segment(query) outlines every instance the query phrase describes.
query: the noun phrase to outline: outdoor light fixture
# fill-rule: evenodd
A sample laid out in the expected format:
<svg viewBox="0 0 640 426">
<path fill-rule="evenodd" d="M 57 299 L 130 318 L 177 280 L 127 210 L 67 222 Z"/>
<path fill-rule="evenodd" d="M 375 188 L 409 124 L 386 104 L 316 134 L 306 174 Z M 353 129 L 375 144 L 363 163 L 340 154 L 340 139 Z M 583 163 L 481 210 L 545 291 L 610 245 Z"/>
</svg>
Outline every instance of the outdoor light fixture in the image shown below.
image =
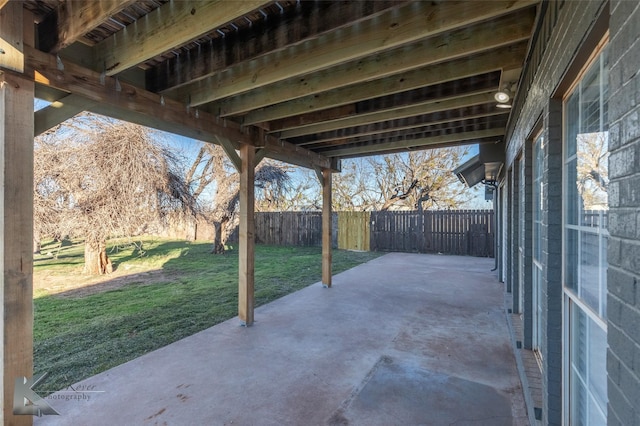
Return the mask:
<svg viewBox="0 0 640 426">
<path fill-rule="evenodd" d="M 494 95 L 495 100 L 500 103 L 507 103 L 510 99 L 511 98 L 509 89 L 504 88 L 506 89 L 496 92 Z"/>
<path fill-rule="evenodd" d="M 500 90 L 494 94 L 494 98 L 498 103 L 495 107 L 502 108 L 511 108 L 511 104 L 509 102 L 512 97 L 512 91 L 513 83 L 508 83 L 504 85 L 503 90 Z"/>
</svg>

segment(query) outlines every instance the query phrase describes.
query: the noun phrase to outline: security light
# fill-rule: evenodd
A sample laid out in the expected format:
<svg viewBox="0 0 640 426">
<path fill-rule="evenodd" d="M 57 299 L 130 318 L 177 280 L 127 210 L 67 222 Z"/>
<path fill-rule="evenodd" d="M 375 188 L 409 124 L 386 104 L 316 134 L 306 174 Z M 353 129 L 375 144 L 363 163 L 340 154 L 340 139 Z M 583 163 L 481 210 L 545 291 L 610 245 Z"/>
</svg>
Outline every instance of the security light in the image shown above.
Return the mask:
<svg viewBox="0 0 640 426">
<path fill-rule="evenodd" d="M 514 83 L 506 83 L 501 90 L 497 91 L 494 95 L 494 99 L 499 103 L 495 107 L 502 108 L 511 108 L 511 104 L 509 102 L 513 95 L 513 89 Z"/>
<path fill-rule="evenodd" d="M 508 89 L 504 89 L 504 90 L 496 92 L 494 95 L 495 100 L 500 103 L 505 103 L 509 101 L 511 97 L 509 92 Z"/>
</svg>

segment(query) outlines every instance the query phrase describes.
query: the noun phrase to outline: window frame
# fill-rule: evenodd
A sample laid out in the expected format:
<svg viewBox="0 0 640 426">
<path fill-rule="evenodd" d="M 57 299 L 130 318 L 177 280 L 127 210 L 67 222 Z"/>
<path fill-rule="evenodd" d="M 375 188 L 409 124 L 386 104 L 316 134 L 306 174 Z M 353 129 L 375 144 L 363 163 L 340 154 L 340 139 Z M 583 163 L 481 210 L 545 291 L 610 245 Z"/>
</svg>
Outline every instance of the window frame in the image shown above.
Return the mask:
<svg viewBox="0 0 640 426">
<path fill-rule="evenodd" d="M 600 73 L 602 73 L 602 64 L 601 55 L 608 45 L 609 37 L 606 33 L 567 90 L 562 98 L 562 188 L 563 192 L 562 203 L 562 266 L 561 270 L 563 299 L 562 308 L 562 314 L 563 322 L 562 326 L 563 380 L 562 392 L 563 406 L 563 424 L 571 424 L 571 413 L 573 406 L 570 398 L 572 392 L 571 388 L 573 368 L 571 348 L 572 344 L 572 310 L 578 308 L 585 314 L 588 323 L 589 319 L 604 332 L 606 337 L 608 332 L 606 316 L 606 310 L 602 308 L 602 274 L 600 270 L 602 265 L 599 261 L 599 295 L 598 312 L 594 311 L 593 307 L 583 301 L 580 294 L 567 286 L 567 230 L 576 230 L 578 237 L 577 245 L 579 255 L 581 250 L 581 233 L 587 227 L 567 223 L 567 210 L 569 201 L 566 192 L 568 185 L 568 166 L 575 155 L 577 165 L 577 150 L 571 157 L 567 157 L 567 128 L 568 124 L 567 101 L 580 86 L 586 74 L 597 61 L 600 63 Z M 598 235 L 598 246 L 599 256 L 602 256 L 602 240 L 604 234 L 609 235 L 606 227 L 598 227 L 596 232 L 586 231 Z M 607 418 L 607 400 L 604 407 L 597 406 L 599 411 Z M 602 127 L 602 93 L 600 93 L 600 122 Z M 578 255 L 577 282 L 579 282 L 580 272 L 580 258 Z M 589 360 L 590 354 L 588 350 L 585 358 Z M 606 252 L 604 259 L 606 263 Z M 606 302 L 606 292 L 604 296 Z"/>
<path fill-rule="evenodd" d="M 543 355 L 541 350 L 542 338 L 541 328 L 542 310 L 542 283 L 544 271 L 543 268 L 543 241 L 542 236 L 544 189 L 544 146 L 546 141 L 542 129 L 534 137 L 532 141 L 532 223 L 532 282 L 532 328 L 532 347 L 540 365 L 542 365 Z M 542 155 L 542 165 L 538 163 L 538 154 Z M 539 220 L 535 219 L 537 214 L 539 214 Z M 537 256 L 539 250 L 540 254 L 539 259 Z"/>
</svg>

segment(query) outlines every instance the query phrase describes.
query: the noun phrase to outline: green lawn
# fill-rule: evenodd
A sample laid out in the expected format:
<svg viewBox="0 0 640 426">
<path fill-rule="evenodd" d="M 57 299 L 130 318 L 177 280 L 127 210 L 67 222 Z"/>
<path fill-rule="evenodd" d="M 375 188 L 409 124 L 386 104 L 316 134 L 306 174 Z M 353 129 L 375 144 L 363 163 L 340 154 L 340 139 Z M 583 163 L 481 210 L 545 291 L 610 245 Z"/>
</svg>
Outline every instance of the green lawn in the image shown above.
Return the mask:
<svg viewBox="0 0 640 426">
<path fill-rule="evenodd" d="M 110 255 L 116 267 L 115 278 L 96 283 L 96 279 L 82 275 L 83 245 L 67 243 L 53 260 L 55 252 L 53 245 L 43 246 L 43 255 L 36 255 L 34 267 L 35 281 L 47 278 L 66 283 L 93 284 L 89 287 L 53 292 L 41 289 L 35 291 L 34 300 L 35 313 L 34 336 L 35 374 L 49 372 L 46 389 L 59 389 L 233 317 L 237 315 L 238 250 L 231 250 L 223 255 L 210 255 L 210 244 L 170 240 L 145 240 L 143 257 L 133 246 L 125 245 Z M 321 249 L 316 247 L 279 247 L 258 245 L 255 256 L 255 297 L 257 307 L 316 282 L 321 279 Z M 337 273 L 377 257 L 378 253 L 333 250 L 333 272 Z M 126 273 L 140 273 L 129 278 L 121 276 Z"/>
</svg>

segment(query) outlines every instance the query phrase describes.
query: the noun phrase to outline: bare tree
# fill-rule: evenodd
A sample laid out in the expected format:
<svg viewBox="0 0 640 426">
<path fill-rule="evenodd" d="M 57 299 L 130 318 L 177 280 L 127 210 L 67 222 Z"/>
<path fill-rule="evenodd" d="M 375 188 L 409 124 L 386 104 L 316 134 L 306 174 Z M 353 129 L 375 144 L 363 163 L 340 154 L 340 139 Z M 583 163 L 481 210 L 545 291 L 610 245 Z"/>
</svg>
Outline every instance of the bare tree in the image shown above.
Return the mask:
<svg viewBox="0 0 640 426">
<path fill-rule="evenodd" d="M 577 138 L 577 180 L 576 184 L 579 192 L 583 200 L 583 207 L 586 209 L 593 209 L 602 208 L 608 204 L 607 194 L 609 181 L 608 172 L 608 161 L 609 157 L 608 148 L 608 139 L 605 132 L 588 133 L 579 134 Z"/>
<path fill-rule="evenodd" d="M 211 207 L 205 210 L 207 219 L 211 221 L 214 227 L 214 238 L 212 253 L 217 254 L 224 253 L 227 240 L 233 229 L 237 226 L 239 202 L 239 175 L 220 146 L 208 144 L 203 144 L 186 174 L 186 182 L 192 189 L 193 198 L 201 199 L 203 192 L 210 186 L 214 187 L 213 199 Z M 260 210 L 279 208 L 287 189 L 290 178 L 287 172 L 287 166 L 268 160 L 263 160 L 256 169 L 255 177 L 256 199 L 256 208 Z"/>
<path fill-rule="evenodd" d="M 37 138 L 35 142 L 34 198 L 35 224 L 36 233 L 41 236 L 82 237 L 85 241 L 85 273 L 102 274 L 111 272 L 112 265 L 106 251 L 106 240 L 110 237 L 139 235 L 148 230 L 149 226 L 162 220 L 166 214 L 177 210 L 192 213 L 194 205 L 192 197 L 178 170 L 176 158 L 159 143 L 160 134 L 143 127 L 90 114 L 82 114 Z"/>
<path fill-rule="evenodd" d="M 447 148 L 377 156 L 360 159 L 343 161 L 343 172 L 335 175 L 333 188 L 334 208 L 340 210 L 378 210 L 382 211 L 394 209 L 405 210 L 437 208 L 454 208 L 468 201 L 472 195 L 457 179 L 451 172 L 459 163 L 467 152 L 466 148 Z"/>
<path fill-rule="evenodd" d="M 371 158 L 371 164 L 375 171 L 379 200 L 378 209 L 382 211 L 392 209 L 415 209 L 422 210 L 435 207 L 442 208 L 454 208 L 468 200 L 470 195 L 451 172 L 467 153 L 467 148 L 451 148 L 416 151 L 403 154 L 394 154 L 386 156 L 381 159 Z"/>
<path fill-rule="evenodd" d="M 376 178 L 375 173 L 371 165 L 371 158 L 367 159 L 362 158 L 343 161 L 342 172 L 334 175 L 333 180 L 332 202 L 334 210 L 343 211 L 365 211 L 375 209 L 377 205 L 376 188 Z"/>
</svg>

